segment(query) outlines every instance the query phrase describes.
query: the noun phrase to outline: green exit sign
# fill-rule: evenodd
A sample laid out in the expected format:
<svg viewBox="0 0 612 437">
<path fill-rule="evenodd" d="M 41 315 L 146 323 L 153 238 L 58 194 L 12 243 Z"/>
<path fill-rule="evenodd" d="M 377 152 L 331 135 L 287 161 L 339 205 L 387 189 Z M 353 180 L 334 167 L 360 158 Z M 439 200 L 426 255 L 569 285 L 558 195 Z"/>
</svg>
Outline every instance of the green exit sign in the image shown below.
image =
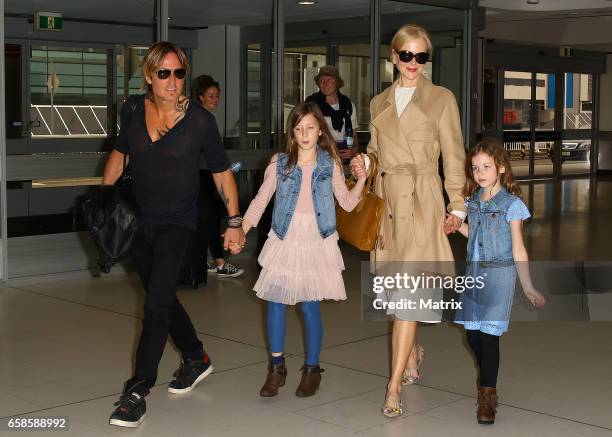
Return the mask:
<svg viewBox="0 0 612 437">
<path fill-rule="evenodd" d="M 58 13 L 46 12 L 36 12 L 35 18 L 36 30 L 61 31 L 63 25 L 62 14 Z"/>
</svg>

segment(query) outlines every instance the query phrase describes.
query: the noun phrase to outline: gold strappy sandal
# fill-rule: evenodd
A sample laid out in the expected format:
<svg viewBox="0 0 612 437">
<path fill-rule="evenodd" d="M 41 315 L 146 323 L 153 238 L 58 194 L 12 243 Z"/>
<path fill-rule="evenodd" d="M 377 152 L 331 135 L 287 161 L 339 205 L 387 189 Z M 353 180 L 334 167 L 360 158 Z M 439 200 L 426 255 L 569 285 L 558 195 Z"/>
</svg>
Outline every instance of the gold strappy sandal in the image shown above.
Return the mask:
<svg viewBox="0 0 612 437">
<path fill-rule="evenodd" d="M 401 379 L 403 385 L 410 385 L 416 383 L 420 378 L 420 367 L 422 363 L 424 356 L 424 348 L 420 345 L 418 345 L 417 348 L 418 359 L 417 360 L 417 367 L 407 367 L 404 372 Z M 413 376 L 409 374 L 412 371 L 416 371 L 417 376 Z"/>
<path fill-rule="evenodd" d="M 389 418 L 394 418 L 399 416 L 403 414 L 403 405 L 401 399 L 401 393 L 400 398 L 398 403 L 396 407 L 391 406 L 389 400 L 389 393 L 387 390 L 387 395 L 385 401 L 381 410 L 383 415 Z"/>
</svg>

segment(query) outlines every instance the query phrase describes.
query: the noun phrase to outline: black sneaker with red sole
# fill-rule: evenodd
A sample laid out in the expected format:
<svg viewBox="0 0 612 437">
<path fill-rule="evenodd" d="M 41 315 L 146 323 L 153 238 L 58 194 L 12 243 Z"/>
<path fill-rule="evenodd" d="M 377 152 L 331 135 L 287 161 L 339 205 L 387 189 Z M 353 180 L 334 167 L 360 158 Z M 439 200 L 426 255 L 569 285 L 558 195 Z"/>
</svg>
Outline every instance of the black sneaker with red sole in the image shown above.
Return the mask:
<svg viewBox="0 0 612 437">
<path fill-rule="evenodd" d="M 197 360 L 186 359 L 181 362 L 181 366 L 174 374 L 175 379 L 168 384 L 168 392 L 174 394 L 182 394 L 190 391 L 200 382 L 213 372 L 213 367 L 208 355 L 209 354 L 205 354 L 203 359 Z"/>
</svg>

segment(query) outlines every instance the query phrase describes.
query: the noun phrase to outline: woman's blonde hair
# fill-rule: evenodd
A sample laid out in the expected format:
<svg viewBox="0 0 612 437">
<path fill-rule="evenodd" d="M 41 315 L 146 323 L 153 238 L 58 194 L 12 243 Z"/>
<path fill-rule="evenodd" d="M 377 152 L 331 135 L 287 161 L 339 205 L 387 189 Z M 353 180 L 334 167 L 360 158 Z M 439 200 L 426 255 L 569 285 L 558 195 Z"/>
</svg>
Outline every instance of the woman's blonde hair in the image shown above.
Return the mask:
<svg viewBox="0 0 612 437">
<path fill-rule="evenodd" d="M 183 51 L 172 43 L 164 41 L 153 44 L 147 51 L 143 59 L 142 68 L 143 84 L 141 88 L 146 91 L 148 96 L 152 98 L 152 86 L 146 82 L 146 78 L 151 77 L 156 74 L 166 54 L 175 53 L 181 65 L 189 75 L 189 62 Z"/>
<path fill-rule="evenodd" d="M 420 38 L 422 38 L 426 41 L 427 51 L 431 57 L 433 51 L 433 47 L 429 33 L 422 27 L 414 24 L 406 24 L 397 30 L 391 42 L 391 48 L 397 52 L 399 52 L 404 45 L 408 42 Z"/>
</svg>

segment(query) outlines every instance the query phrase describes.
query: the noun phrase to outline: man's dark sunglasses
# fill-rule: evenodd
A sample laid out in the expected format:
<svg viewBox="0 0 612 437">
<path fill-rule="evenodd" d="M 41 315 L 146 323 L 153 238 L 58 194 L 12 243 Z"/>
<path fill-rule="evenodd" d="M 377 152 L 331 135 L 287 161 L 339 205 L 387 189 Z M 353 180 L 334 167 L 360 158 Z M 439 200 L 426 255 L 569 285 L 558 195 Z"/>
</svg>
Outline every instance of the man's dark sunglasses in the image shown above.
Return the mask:
<svg viewBox="0 0 612 437">
<path fill-rule="evenodd" d="M 174 73 L 175 77 L 180 80 L 185 78 L 186 76 L 186 70 L 182 68 L 177 69 L 173 70 L 167 69 L 161 69 L 157 71 L 157 75 L 158 79 L 162 80 L 166 80 L 170 77 L 171 73 Z"/>
<path fill-rule="evenodd" d="M 425 52 L 422 52 L 414 54 L 409 51 L 399 51 L 398 54 L 399 58 L 402 62 L 407 63 L 411 62 L 414 57 L 418 64 L 424 64 L 428 61 L 429 57 L 429 53 Z"/>
</svg>

